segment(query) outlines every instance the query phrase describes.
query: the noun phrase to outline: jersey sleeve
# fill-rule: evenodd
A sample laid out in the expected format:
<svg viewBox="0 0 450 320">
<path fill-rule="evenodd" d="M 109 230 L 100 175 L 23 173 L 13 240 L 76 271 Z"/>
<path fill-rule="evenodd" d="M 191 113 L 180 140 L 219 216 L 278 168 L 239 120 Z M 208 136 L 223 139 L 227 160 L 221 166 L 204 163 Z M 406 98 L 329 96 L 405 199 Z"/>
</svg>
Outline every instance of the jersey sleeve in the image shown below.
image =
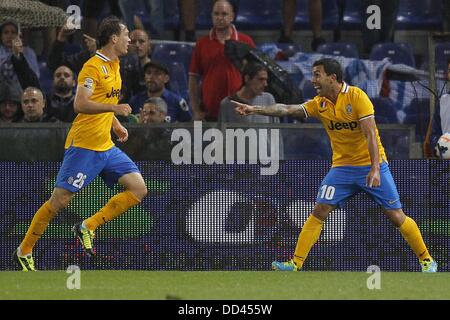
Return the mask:
<svg viewBox="0 0 450 320">
<path fill-rule="evenodd" d="M 301 105 L 303 108 L 306 114 L 306 117 L 313 117 L 318 118 L 318 101 L 317 101 L 314 99 L 313 99 L 306 102 Z"/>
<path fill-rule="evenodd" d="M 358 119 L 359 120 L 363 120 L 367 118 L 372 117 L 374 114 L 374 108 L 372 103 L 367 95 L 364 91 L 360 90 L 359 89 L 353 98 L 356 100 L 352 103 L 355 107 L 355 113 Z"/>
<path fill-rule="evenodd" d="M 80 86 L 86 88 L 92 92 L 94 92 L 95 89 L 98 84 L 99 80 L 98 70 L 97 69 L 94 65 L 90 64 L 85 64 L 79 74 L 78 79 L 78 86 Z"/>
</svg>

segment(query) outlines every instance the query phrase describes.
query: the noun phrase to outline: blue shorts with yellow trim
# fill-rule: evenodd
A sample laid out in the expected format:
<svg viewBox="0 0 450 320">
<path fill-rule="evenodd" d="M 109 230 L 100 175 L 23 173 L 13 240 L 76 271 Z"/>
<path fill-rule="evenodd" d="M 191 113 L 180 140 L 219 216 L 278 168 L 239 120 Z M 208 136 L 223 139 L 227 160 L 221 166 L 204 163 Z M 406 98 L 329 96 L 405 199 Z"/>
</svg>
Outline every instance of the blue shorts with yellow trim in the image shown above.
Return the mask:
<svg viewBox="0 0 450 320">
<path fill-rule="evenodd" d="M 140 172 L 135 164 L 125 153 L 115 146 L 106 151 L 97 151 L 71 146 L 65 152 L 63 162 L 56 179 L 56 187 L 62 188 L 72 192 L 76 192 L 87 186 L 91 182 L 99 175 L 104 180 L 108 187 L 112 188 L 122 175 L 134 172 Z"/>
<path fill-rule="evenodd" d="M 402 208 L 399 195 L 388 165 L 385 161 L 380 166 L 381 185 L 378 187 L 368 187 L 366 184 L 366 178 L 370 170 L 371 166 L 345 166 L 335 167 L 331 169 L 323 180 L 320 186 L 316 202 L 342 207 L 346 201 L 358 192 L 363 191 L 369 194 L 377 204 L 386 209 L 397 209 Z"/>
</svg>

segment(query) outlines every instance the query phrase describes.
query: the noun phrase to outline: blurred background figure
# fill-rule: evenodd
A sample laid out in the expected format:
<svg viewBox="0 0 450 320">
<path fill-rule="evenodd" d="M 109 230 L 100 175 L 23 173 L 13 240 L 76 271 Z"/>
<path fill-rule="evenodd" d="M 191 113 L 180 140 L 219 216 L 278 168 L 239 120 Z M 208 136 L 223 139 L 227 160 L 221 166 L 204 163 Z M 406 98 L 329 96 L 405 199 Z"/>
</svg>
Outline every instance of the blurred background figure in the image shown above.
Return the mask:
<svg viewBox="0 0 450 320">
<path fill-rule="evenodd" d="M 63 122 L 72 122 L 76 116 L 73 106 L 75 96 L 74 94 L 74 90 L 76 82 L 72 70 L 66 66 L 61 66 L 54 72 L 52 92 L 47 98 L 47 113 L 50 117 L 54 117 Z"/>
<path fill-rule="evenodd" d="M 180 6 L 179 4 L 182 26 L 184 31 L 185 37 L 184 41 L 192 42 L 196 42 L 196 21 L 198 9 L 198 0 L 179 0 Z"/>
<path fill-rule="evenodd" d="M 73 72 L 78 73 L 81 69 L 83 65 L 90 57 L 94 55 L 97 49 L 96 39 L 86 34 L 82 34 L 85 49 L 68 55 L 65 51 L 66 44 L 68 43 L 68 38 L 76 32 L 75 28 L 70 30 L 67 24 L 59 29 L 56 39 L 50 49 L 47 60 L 47 65 L 49 69 L 53 71 L 57 69 L 59 66 L 64 65 L 71 69 Z"/>
<path fill-rule="evenodd" d="M 144 77 L 144 66 L 151 61 L 151 53 L 152 51 L 151 40 L 147 32 L 141 29 L 132 30 L 129 35 L 131 41 L 129 47 L 128 54 L 121 59 L 121 73 L 123 82 L 122 89 L 123 101 L 128 101 L 133 96 L 140 93 L 146 89 L 146 83 Z"/>
<path fill-rule="evenodd" d="M 99 15 L 103 10 L 105 6 L 109 5 L 110 10 L 110 14 L 118 17 L 122 17 L 122 13 L 120 8 L 118 4 L 118 0 L 103 0 L 87 1 L 87 0 L 82 2 L 82 6 L 81 11 L 83 15 L 82 24 L 82 28 L 83 32 L 91 37 L 96 38 L 97 36 L 97 29 L 99 21 Z"/>
<path fill-rule="evenodd" d="M 238 41 L 246 43 L 254 48 L 255 44 L 251 37 L 245 34 L 238 32 L 236 28 L 233 24 L 235 18 L 236 10 L 232 2 L 224 0 L 219 0 L 214 2 L 213 8 L 211 14 L 213 26 L 208 35 L 201 38 L 197 41 L 192 57 L 191 64 L 189 70 L 189 93 L 190 101 L 194 114 L 194 120 L 217 121 L 220 110 L 220 103 L 222 99 L 234 93 L 239 90 L 242 84 L 241 74 L 238 70 L 224 53 L 225 41 L 230 40 Z M 200 81 L 202 86 L 200 91 Z"/>
<path fill-rule="evenodd" d="M 137 114 L 147 99 L 152 98 L 162 98 L 166 103 L 168 107 L 167 113 L 169 116 L 170 122 L 181 122 L 190 121 L 192 118 L 192 114 L 188 104 L 183 98 L 166 88 L 170 82 L 169 69 L 163 64 L 153 60 L 144 66 L 146 89 L 138 94 L 132 97 L 129 102 L 134 114 Z"/>
<path fill-rule="evenodd" d="M 147 124 L 150 123 L 159 123 L 170 122 L 170 118 L 167 114 L 168 110 L 168 107 L 165 101 L 160 98 L 156 97 L 154 98 L 150 98 L 146 100 L 140 111 L 139 116 L 139 123 Z"/>
<path fill-rule="evenodd" d="M 33 87 L 29 87 L 24 90 L 22 97 L 22 104 L 23 118 L 18 122 L 29 122 L 27 123 L 35 122 L 53 122 L 58 121 L 53 117 L 51 117 L 44 113 L 45 104 L 45 100 L 43 95 L 40 89 Z"/>
<path fill-rule="evenodd" d="M 272 94 L 264 91 L 268 84 L 268 76 L 267 69 L 261 64 L 253 62 L 250 62 L 245 65 L 242 71 L 243 81 L 243 85 L 234 95 L 224 98 L 221 103 L 221 109 L 219 117 L 219 122 L 242 122 L 265 123 L 280 123 L 279 118 L 269 116 L 257 115 L 242 116 L 237 113 L 234 105 L 230 100 L 236 100 L 240 102 L 252 105 L 269 106 L 276 103 Z"/>
<path fill-rule="evenodd" d="M 23 63 L 30 68 L 37 78 L 39 78 L 39 69 L 36 54 L 32 49 L 24 45 L 22 41 L 21 36 L 19 33 L 19 25 L 13 20 L 7 20 L 0 25 L 0 35 L 1 39 L 0 48 L 0 81 L 11 83 L 19 82 L 16 68 L 14 67 L 14 63 Z"/>
<path fill-rule="evenodd" d="M 21 107 L 21 97 L 22 93 L 20 88 L 17 86 L 8 86 L 6 82 L 0 82 L 0 122 L 3 123 L 17 122 L 21 118 L 22 114 Z"/>
<path fill-rule="evenodd" d="M 123 18 L 129 30 L 132 30 L 136 28 L 142 28 L 142 22 L 139 16 L 135 15 L 135 8 L 141 8 L 145 7 L 147 12 L 149 12 L 149 18 L 150 24 L 149 31 L 152 38 L 157 39 L 164 39 L 165 22 L 164 15 L 164 0 L 136 0 L 132 1 L 126 0 L 119 0 L 118 5 L 122 13 Z"/>
<path fill-rule="evenodd" d="M 283 0 L 282 12 L 283 18 L 283 28 L 281 31 L 281 35 L 277 42 L 284 43 L 293 43 L 292 37 L 295 23 L 295 18 L 297 11 L 297 4 L 296 0 Z M 325 40 L 321 37 L 322 25 L 322 0 L 308 0 L 308 6 L 310 21 L 313 34 L 313 39 L 311 45 L 312 50 L 315 51 L 319 45 L 325 43 Z"/>
</svg>

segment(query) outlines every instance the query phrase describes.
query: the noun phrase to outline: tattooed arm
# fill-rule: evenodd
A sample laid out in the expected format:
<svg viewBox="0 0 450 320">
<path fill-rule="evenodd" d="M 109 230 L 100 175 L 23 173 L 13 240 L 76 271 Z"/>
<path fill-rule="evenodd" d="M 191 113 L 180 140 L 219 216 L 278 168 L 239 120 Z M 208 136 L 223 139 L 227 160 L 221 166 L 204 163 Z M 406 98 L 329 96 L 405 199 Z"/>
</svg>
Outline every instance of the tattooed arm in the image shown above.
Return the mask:
<svg viewBox="0 0 450 320">
<path fill-rule="evenodd" d="M 235 109 L 239 114 L 244 115 L 257 114 L 269 116 L 281 117 L 285 116 L 298 118 L 301 119 L 307 118 L 304 109 L 301 105 L 294 105 L 276 104 L 268 106 L 263 107 L 259 106 L 254 106 L 241 103 L 232 100 L 232 102 L 235 106 Z"/>
</svg>

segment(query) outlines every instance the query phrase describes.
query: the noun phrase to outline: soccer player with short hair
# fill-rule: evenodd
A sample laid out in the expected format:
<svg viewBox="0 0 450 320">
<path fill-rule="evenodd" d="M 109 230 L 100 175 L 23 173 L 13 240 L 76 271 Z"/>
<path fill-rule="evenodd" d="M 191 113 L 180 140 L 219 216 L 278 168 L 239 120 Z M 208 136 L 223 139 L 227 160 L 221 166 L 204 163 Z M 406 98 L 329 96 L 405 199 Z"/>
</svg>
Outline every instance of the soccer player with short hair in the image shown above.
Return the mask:
<svg viewBox="0 0 450 320">
<path fill-rule="evenodd" d="M 14 259 L 23 271 L 35 271 L 32 249 L 47 227 L 52 218 L 62 209 L 67 207 L 74 194 L 87 185 L 100 175 L 107 185 L 111 187 L 117 182 L 124 186 L 125 190 L 111 198 L 105 206 L 92 216 L 74 226 L 72 230 L 80 241 L 85 252 L 90 256 L 94 255 L 93 245 L 94 231 L 101 225 L 115 218 L 140 202 L 147 194 L 147 188 L 138 168 L 129 157 L 114 145 L 110 135 L 111 128 L 118 137 L 118 141 L 123 142 L 127 141 L 128 135 L 127 129 L 121 125 L 115 115 L 128 116 L 131 112 L 131 107 L 127 104 L 118 104 L 122 84 L 119 68 L 119 57 L 126 54 L 130 40 L 126 26 L 117 17 L 108 17 L 100 23 L 98 33 L 98 39 L 101 49 L 85 63 L 78 77 L 78 86 L 74 103 L 74 109 L 78 114 L 73 123 L 66 139 L 64 159 L 56 180 L 56 184 L 50 199 L 41 206 L 33 217 L 31 224 L 22 242 L 14 253 Z"/>
<path fill-rule="evenodd" d="M 341 67 L 335 59 L 320 59 L 313 64 L 312 82 L 317 92 L 317 97 L 301 105 L 291 105 L 277 104 L 267 107 L 253 106 L 235 102 L 237 112 L 242 115 L 257 114 L 272 116 L 290 116 L 300 118 L 314 117 L 319 119 L 323 124 L 330 139 L 333 152 L 332 167 L 321 183 L 313 211 L 304 224 L 300 233 L 293 258 L 286 262 L 273 261 L 272 266 L 273 270 L 288 271 L 297 271 L 301 269 L 309 252 L 320 236 L 324 222 L 328 216 L 336 207 L 340 207 L 351 197 L 362 190 L 367 193 L 381 206 L 383 211 L 390 220 L 399 230 L 418 258 L 423 272 L 437 272 L 437 264 L 430 255 L 428 251 L 416 222 L 403 212 L 398 193 L 387 162 L 387 158 L 380 140 L 374 116 L 374 108 L 366 93 L 356 87 L 350 86 L 343 81 L 343 75 Z"/>
</svg>

